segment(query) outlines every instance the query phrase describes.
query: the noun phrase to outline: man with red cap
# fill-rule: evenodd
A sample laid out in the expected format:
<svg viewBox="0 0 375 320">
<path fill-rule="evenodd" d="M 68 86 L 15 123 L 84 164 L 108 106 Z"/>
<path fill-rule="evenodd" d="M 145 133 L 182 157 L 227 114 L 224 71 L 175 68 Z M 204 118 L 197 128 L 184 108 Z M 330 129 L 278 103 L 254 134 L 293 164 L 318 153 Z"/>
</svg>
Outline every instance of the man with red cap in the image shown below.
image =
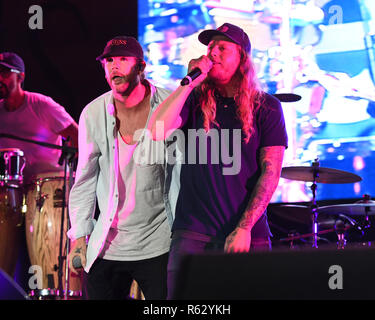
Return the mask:
<svg viewBox="0 0 375 320">
<path fill-rule="evenodd" d="M 96 59 L 102 63 L 106 79 L 111 89 L 87 105 L 80 116 L 79 127 L 79 157 L 75 183 L 71 190 L 69 203 L 71 227 L 67 235 L 74 240 L 69 257 L 70 266 L 74 270 L 73 258 L 80 259 L 85 271 L 87 298 L 92 299 L 126 299 L 133 278 L 137 281 L 146 299 L 166 299 L 166 269 L 170 244 L 170 230 L 171 220 L 167 216 L 164 205 L 164 142 L 154 142 L 145 129 L 154 110 L 169 94 L 167 90 L 153 86 L 144 76 L 145 65 L 142 48 L 134 37 L 120 36 L 108 41 L 103 53 Z M 94 219 L 96 200 L 100 211 L 98 218 Z M 89 238 L 87 246 L 85 238 Z"/>
</svg>

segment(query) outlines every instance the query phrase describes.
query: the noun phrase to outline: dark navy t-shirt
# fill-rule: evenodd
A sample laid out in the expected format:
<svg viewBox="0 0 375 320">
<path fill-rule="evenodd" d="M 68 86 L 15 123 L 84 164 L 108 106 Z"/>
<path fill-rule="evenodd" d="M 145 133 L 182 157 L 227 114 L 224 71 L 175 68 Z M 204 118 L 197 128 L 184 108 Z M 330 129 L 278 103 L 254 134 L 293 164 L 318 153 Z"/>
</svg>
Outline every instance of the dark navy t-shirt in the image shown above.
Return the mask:
<svg viewBox="0 0 375 320">
<path fill-rule="evenodd" d="M 287 137 L 283 113 L 279 100 L 268 94 L 264 95 L 262 106 L 255 116 L 255 130 L 248 143 L 245 142 L 241 123 L 236 114 L 236 106 L 233 98 L 225 98 L 217 95 L 216 121 L 219 126 L 213 125 L 207 135 L 203 128 L 203 117 L 196 92 L 194 90 L 187 100 L 181 112 L 184 125 L 181 129 L 184 133 L 185 139 L 185 146 L 184 163 L 181 167 L 180 178 L 180 191 L 177 199 L 175 219 L 172 230 L 188 230 L 208 235 L 224 241 L 228 234 L 234 230 L 244 212 L 250 198 L 251 193 L 260 175 L 259 161 L 259 151 L 261 147 L 272 146 L 287 146 Z M 252 239 L 268 237 L 270 233 L 265 212 L 252 229 Z"/>
</svg>

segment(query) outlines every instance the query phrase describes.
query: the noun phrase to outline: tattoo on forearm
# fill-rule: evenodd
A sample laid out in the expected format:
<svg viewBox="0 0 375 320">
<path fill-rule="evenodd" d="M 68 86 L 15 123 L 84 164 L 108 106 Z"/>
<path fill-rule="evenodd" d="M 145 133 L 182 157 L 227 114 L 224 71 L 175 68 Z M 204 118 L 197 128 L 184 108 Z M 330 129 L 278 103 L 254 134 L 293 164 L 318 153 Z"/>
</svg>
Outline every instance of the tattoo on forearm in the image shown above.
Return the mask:
<svg viewBox="0 0 375 320">
<path fill-rule="evenodd" d="M 262 170 L 262 174 L 255 187 L 247 208 L 238 225 L 240 228 L 248 228 L 253 226 L 265 210 L 270 201 L 279 181 L 283 157 L 284 151 L 284 147 L 267 147 L 262 149 L 260 155 Z"/>
</svg>

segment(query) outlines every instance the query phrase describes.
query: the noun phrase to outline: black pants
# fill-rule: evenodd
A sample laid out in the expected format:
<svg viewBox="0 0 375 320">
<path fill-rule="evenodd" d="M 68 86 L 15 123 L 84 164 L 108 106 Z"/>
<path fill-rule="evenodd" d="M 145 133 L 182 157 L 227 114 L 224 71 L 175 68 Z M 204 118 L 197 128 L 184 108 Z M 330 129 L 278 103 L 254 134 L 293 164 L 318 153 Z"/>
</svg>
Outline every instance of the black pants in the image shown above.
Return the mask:
<svg viewBox="0 0 375 320">
<path fill-rule="evenodd" d="M 91 300 L 122 300 L 127 298 L 133 279 L 136 280 L 144 295 L 146 300 L 162 300 L 166 299 L 167 293 L 167 271 L 168 253 L 154 258 L 136 261 L 116 261 L 106 260 L 98 258 L 94 263 L 89 272 L 85 274 L 84 280 L 85 294 L 85 298 Z"/>
</svg>

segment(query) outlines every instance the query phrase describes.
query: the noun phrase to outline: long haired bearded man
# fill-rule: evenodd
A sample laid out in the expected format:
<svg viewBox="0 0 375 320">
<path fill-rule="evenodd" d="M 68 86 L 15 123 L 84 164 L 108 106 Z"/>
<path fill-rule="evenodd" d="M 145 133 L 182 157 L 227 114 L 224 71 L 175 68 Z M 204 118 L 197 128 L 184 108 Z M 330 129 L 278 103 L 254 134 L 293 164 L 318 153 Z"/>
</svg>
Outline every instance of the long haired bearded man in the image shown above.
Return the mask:
<svg viewBox="0 0 375 320">
<path fill-rule="evenodd" d="M 201 75 L 186 85 L 180 86 L 161 104 L 153 115 L 150 128 L 155 139 L 161 138 L 174 139 L 184 135 L 185 145 L 177 144 L 176 150 L 181 151 L 182 157 L 179 166 L 174 166 L 169 193 L 170 206 L 175 214 L 171 247 L 168 265 L 168 298 L 176 297 L 174 285 L 182 255 L 203 253 L 209 250 L 220 250 L 226 252 L 244 252 L 270 249 L 270 232 L 267 220 L 266 209 L 277 186 L 281 171 L 284 151 L 287 146 L 287 136 L 282 108 L 278 100 L 260 89 L 253 63 L 250 56 L 251 46 L 248 36 L 242 29 L 228 22 L 214 30 L 206 30 L 200 33 L 198 38 L 200 42 L 207 46 L 207 55 L 190 61 L 189 70 L 200 69 Z"/>
</svg>

